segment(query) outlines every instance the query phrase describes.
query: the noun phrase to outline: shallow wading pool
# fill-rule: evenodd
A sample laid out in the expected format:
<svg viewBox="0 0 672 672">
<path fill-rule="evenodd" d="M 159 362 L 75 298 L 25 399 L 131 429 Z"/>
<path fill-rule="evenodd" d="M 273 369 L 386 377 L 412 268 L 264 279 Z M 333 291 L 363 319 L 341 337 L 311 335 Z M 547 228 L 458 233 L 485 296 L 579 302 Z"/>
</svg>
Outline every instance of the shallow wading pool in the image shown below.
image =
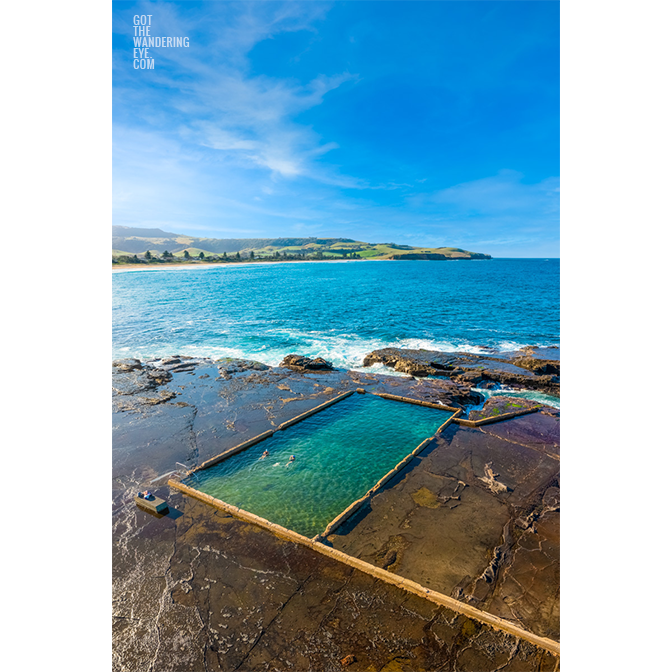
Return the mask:
<svg viewBox="0 0 672 672">
<path fill-rule="evenodd" d="M 371 488 L 402 459 L 410 453 L 425 439 L 431 437 L 450 416 L 452 412 L 384 399 L 370 394 L 354 394 L 284 430 L 275 432 L 271 437 L 211 467 L 196 472 L 183 481 L 186 485 L 304 535 L 311 537 L 323 531 L 328 523 Z M 262 459 L 265 450 L 270 454 Z"/>
</svg>

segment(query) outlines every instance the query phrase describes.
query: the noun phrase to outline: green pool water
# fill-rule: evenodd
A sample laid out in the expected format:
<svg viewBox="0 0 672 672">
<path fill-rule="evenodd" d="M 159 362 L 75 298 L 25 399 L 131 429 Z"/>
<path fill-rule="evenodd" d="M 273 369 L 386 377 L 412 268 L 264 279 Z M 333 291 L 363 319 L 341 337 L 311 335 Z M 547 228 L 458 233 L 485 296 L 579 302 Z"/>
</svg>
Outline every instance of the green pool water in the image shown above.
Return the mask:
<svg viewBox="0 0 672 672">
<path fill-rule="evenodd" d="M 355 394 L 230 458 L 212 467 L 193 474 L 184 484 L 309 537 L 323 531 L 329 522 L 365 493 L 383 476 L 450 417 L 450 412 L 385 399 L 367 394 Z M 269 451 L 269 457 L 260 459 L 265 450 Z"/>
</svg>

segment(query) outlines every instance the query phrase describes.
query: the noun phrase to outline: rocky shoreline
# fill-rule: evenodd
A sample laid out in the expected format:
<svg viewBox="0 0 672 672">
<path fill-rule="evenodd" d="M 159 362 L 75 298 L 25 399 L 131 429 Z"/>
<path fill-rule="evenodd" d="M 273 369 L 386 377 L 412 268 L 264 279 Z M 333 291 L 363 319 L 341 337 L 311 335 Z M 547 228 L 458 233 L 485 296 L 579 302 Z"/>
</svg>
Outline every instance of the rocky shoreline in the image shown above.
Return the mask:
<svg viewBox="0 0 672 672">
<path fill-rule="evenodd" d="M 447 353 L 439 351 L 387 348 L 375 350 L 365 356 L 363 363 L 364 368 L 380 363 L 396 372 L 407 374 L 412 380 L 443 378 L 449 385 L 434 385 L 437 394 L 449 395 L 451 403 L 461 408 L 482 401 L 477 389 L 492 390 L 504 385 L 513 390 L 540 392 L 560 398 L 560 369 L 559 350 L 555 348 L 529 348 L 510 353 L 495 355 L 465 353 Z M 221 358 L 215 361 L 210 358 L 175 355 L 170 357 L 150 359 L 143 363 L 135 358 L 115 360 L 112 367 L 119 373 L 137 372 L 138 383 L 145 389 L 156 388 L 170 381 L 174 373 L 192 372 L 202 366 L 216 366 L 220 378 L 227 379 L 230 375 L 247 371 L 271 371 L 274 367 L 257 361 L 234 358 Z M 338 372 L 356 376 L 358 372 L 334 369 L 332 363 L 320 357 L 314 358 L 291 353 L 285 357 L 277 369 L 288 369 L 301 373 L 315 373 Z"/>
<path fill-rule="evenodd" d="M 369 366 L 375 363 L 382 363 L 388 367 L 415 377 L 446 377 L 458 384 L 491 389 L 497 384 L 504 384 L 515 389 L 539 391 L 556 397 L 560 396 L 560 373 L 559 350 L 557 358 L 549 359 L 549 355 L 557 354 L 550 348 L 530 348 L 512 353 L 507 353 L 508 357 L 481 354 L 461 353 L 446 353 L 438 351 L 386 348 L 371 352 L 364 359 L 363 366 Z"/>
<path fill-rule="evenodd" d="M 113 669 L 118 670 L 384 670 L 557 670 L 559 660 L 542 649 L 426 601 L 215 510 L 167 487 L 168 476 L 182 465 L 189 468 L 346 391 L 358 388 L 462 408 L 469 419 L 476 420 L 534 406 L 530 400 L 500 396 L 485 400 L 478 391 L 504 386 L 559 395 L 559 352 L 553 349 L 479 355 L 391 349 L 370 352 L 364 365 L 381 363 L 404 376 L 334 369 L 326 360 L 289 355 L 278 368 L 243 359 L 213 359 L 176 356 L 144 361 L 129 359 L 113 362 Z M 538 412 L 474 429 L 452 426 L 391 481 L 372 502 L 326 541 L 336 548 L 510 620 L 542 636 L 558 639 L 559 553 L 559 412 L 549 406 Z M 135 491 L 148 488 L 169 502 L 169 515 L 156 517 L 133 503 Z"/>
</svg>

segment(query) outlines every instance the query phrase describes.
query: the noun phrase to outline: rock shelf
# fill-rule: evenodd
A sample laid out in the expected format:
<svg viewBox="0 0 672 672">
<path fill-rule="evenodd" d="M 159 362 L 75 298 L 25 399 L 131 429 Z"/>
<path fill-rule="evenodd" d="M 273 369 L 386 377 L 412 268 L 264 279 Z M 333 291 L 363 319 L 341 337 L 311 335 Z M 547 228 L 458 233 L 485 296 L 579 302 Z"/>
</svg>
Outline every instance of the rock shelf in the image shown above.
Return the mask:
<svg viewBox="0 0 672 672">
<path fill-rule="evenodd" d="M 137 508 L 132 497 L 154 479 L 177 469 L 176 462 L 195 467 L 340 395 L 359 390 L 398 396 L 460 409 L 479 402 L 478 393 L 452 376 L 405 378 L 341 370 L 296 370 L 176 356 L 164 361 L 122 360 L 113 367 L 113 584 L 114 590 L 113 669 L 272 670 L 339 670 L 347 658 L 348 669 L 447 670 L 558 670 L 558 658 L 548 649 L 407 590 L 412 584 L 450 597 L 462 605 L 512 623 L 542 639 L 558 640 L 559 472 L 558 416 L 551 408 L 473 428 L 450 423 L 325 540 L 326 548 L 387 573 L 379 577 L 217 509 L 167 486 L 169 475 L 153 484 L 152 491 L 168 502 L 170 512 L 159 519 Z M 488 488 L 486 466 L 508 490 Z M 558 374 L 534 373 L 518 366 L 534 379 Z M 399 577 L 398 586 L 386 580 L 388 573 Z"/>
</svg>

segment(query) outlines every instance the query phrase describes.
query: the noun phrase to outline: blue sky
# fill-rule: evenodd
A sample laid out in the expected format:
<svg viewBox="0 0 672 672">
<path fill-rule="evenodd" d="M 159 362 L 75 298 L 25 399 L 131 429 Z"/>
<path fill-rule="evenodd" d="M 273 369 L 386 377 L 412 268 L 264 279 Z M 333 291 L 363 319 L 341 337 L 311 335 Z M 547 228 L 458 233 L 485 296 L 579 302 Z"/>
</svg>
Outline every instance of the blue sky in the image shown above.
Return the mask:
<svg viewBox="0 0 672 672">
<path fill-rule="evenodd" d="M 476 1 L 212 2 L 113 2 L 113 223 L 208 237 L 338 236 L 373 242 L 460 247 L 501 257 L 559 257 L 559 2 Z M 133 69 L 133 15 L 152 14 L 151 36 L 189 36 L 190 48 L 149 48 L 155 70 Z"/>
</svg>

